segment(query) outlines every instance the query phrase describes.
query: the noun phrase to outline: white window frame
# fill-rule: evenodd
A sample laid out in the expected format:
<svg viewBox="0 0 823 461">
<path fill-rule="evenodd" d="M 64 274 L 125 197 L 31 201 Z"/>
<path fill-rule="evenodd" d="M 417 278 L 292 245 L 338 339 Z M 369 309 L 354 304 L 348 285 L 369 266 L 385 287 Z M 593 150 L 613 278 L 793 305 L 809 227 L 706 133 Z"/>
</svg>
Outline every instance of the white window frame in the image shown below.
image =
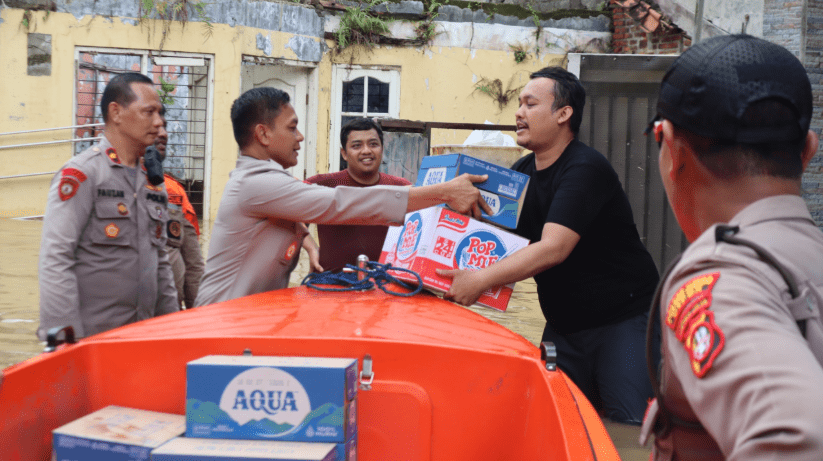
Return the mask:
<svg viewBox="0 0 823 461">
<path fill-rule="evenodd" d="M 205 149 L 204 156 L 203 210 L 201 218 L 204 222 L 210 222 L 211 177 L 214 107 L 214 55 L 208 54 L 120 48 L 89 47 L 75 46 L 75 54 L 74 89 L 72 93 L 72 101 L 73 107 L 72 116 L 74 121 L 77 113 L 77 77 L 76 66 L 80 59 L 81 53 L 92 52 L 111 54 L 123 54 L 141 56 L 141 73 L 145 74 L 152 63 L 152 59 L 160 57 L 166 61 L 165 65 L 169 65 L 172 60 L 179 60 L 181 65 L 190 65 L 192 61 L 202 59 L 208 64 L 208 86 L 207 113 L 205 118 L 206 124 Z"/>
<path fill-rule="evenodd" d="M 341 121 L 343 116 L 354 114 L 349 112 L 342 113 L 343 85 L 344 81 L 350 81 L 362 77 L 374 78 L 389 83 L 389 113 L 369 113 L 365 111 L 366 97 L 364 97 L 364 111 L 359 114 L 366 116 L 375 116 L 399 119 L 400 109 L 400 67 L 393 68 L 386 66 L 375 68 L 371 67 L 345 64 L 346 65 L 333 65 L 332 70 L 332 105 L 329 138 L 329 172 L 335 172 L 340 170 L 340 141 Z"/>
</svg>

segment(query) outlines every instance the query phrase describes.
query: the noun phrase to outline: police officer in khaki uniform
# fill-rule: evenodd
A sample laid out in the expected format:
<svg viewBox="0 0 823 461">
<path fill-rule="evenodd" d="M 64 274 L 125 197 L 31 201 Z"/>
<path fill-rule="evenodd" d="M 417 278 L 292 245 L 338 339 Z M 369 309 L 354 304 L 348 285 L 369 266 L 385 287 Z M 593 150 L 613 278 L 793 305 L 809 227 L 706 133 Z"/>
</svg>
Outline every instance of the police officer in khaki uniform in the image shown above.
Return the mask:
<svg viewBox="0 0 823 461">
<path fill-rule="evenodd" d="M 287 288 L 290 274 L 296 265 L 301 246 L 308 249 L 313 268 L 319 265 L 317 248 L 303 223 L 401 225 L 406 212 L 445 203 L 460 212 L 470 213 L 479 218 L 481 209 L 490 211 L 472 182 L 484 181 L 486 176 L 464 175 L 442 184 L 415 188 L 399 186 L 377 186 L 366 188 L 341 187 L 331 188 L 307 184 L 292 177 L 285 169 L 295 165 L 303 136 L 297 128 L 298 119 L 286 93 L 273 88 L 255 88 L 241 95 L 232 105 L 231 116 L 235 138 L 240 148 L 240 156 L 226 186 L 212 231 L 208 258 L 195 305 L 199 306 L 275 289 Z"/>
<path fill-rule="evenodd" d="M 199 241 L 199 225 L 196 213 L 188 198 L 184 187 L 169 172 L 164 172 L 164 182 L 169 200 L 168 203 L 169 219 L 167 223 L 167 251 L 177 290 L 178 301 L 187 308 L 193 307 L 198 291 L 200 282 L 204 269 L 204 264 Z M 168 135 L 166 127 L 165 110 L 160 112 L 164 118 L 164 122 L 152 147 L 147 148 L 145 159 L 149 159 L 154 155 L 161 164 L 166 158 Z"/>
<path fill-rule="evenodd" d="M 76 337 L 84 337 L 140 320 L 179 310 L 171 270 L 164 247 L 166 242 L 167 195 L 161 182 L 158 186 L 150 184 L 140 158 L 146 147 L 154 142 L 162 122 L 159 112 L 162 106 L 151 80 L 140 74 L 128 73 L 113 77 L 102 95 L 101 108 L 106 127 L 105 135 L 99 143 L 68 161 L 52 180 L 44 220 L 39 266 L 40 302 L 40 324 L 37 335 L 43 340 L 48 330 L 58 326 L 72 325 Z"/>
<path fill-rule="evenodd" d="M 758 38 L 738 35 L 709 39 L 694 46 L 677 59 L 662 81 L 657 117 L 651 126 L 660 144 L 660 170 L 669 201 L 683 231 L 692 244 L 668 272 L 653 305 L 651 319 L 659 319 L 662 332 L 662 363 L 648 364 L 658 398 L 650 404 L 640 442 L 655 434 L 654 460 L 766 459 L 823 460 L 823 327 L 819 313 L 823 304 L 823 232 L 816 226 L 801 196 L 800 177 L 818 148 L 818 136 L 809 129 L 812 112 L 811 84 L 801 63 L 786 49 Z"/>
</svg>

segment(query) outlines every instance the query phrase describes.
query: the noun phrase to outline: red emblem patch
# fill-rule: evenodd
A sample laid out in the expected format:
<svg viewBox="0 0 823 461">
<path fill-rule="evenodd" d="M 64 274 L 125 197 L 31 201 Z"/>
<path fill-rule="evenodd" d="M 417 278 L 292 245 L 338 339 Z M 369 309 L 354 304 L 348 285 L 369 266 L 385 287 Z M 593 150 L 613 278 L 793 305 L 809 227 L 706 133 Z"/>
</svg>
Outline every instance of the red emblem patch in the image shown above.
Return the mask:
<svg viewBox="0 0 823 461">
<path fill-rule="evenodd" d="M 65 201 L 73 197 L 76 193 L 81 183 L 85 181 L 87 177 L 81 170 L 74 168 L 64 168 L 61 173 L 61 179 L 58 188 L 58 193 L 61 201 Z"/>
<path fill-rule="evenodd" d="M 122 216 L 128 215 L 128 210 L 127 206 L 123 203 L 122 202 L 117 204 L 117 206 L 119 214 L 124 215 Z"/>
<path fill-rule="evenodd" d="M 162 237 L 162 226 L 159 222 L 158 224 L 157 222 L 155 232 L 155 236 L 158 240 L 159 239 Z"/>
<path fill-rule="evenodd" d="M 285 258 L 287 259 L 291 259 L 293 257 L 297 250 L 298 244 L 297 242 L 293 242 L 287 249 L 285 254 Z"/>
<path fill-rule="evenodd" d="M 66 168 L 62 170 L 62 177 L 71 176 L 76 178 L 78 182 L 82 183 L 87 179 L 86 175 L 80 170 L 75 168 Z"/>
<path fill-rule="evenodd" d="M 674 333 L 689 354 L 693 372 L 699 378 L 704 377 L 723 348 L 725 339 L 723 332 L 714 322 L 714 314 L 710 309 L 712 301 L 712 290 L 720 276 L 720 272 L 698 275 L 682 285 L 674 294 L 667 309 L 665 323 Z"/>
<path fill-rule="evenodd" d="M 112 238 L 116 238 L 119 234 L 120 229 L 119 228 L 116 224 L 112 223 L 109 223 L 105 228 L 105 233 L 107 237 Z"/>
<path fill-rule="evenodd" d="M 73 197 L 76 193 L 79 187 L 79 183 L 74 177 L 70 176 L 64 176 L 60 181 L 58 188 L 59 197 L 61 201 L 65 201 Z"/>
<path fill-rule="evenodd" d="M 112 161 L 117 164 L 120 164 L 121 162 L 118 155 L 117 156 L 116 150 L 112 147 L 111 147 L 106 150 L 106 154 L 110 159 Z"/>
<path fill-rule="evenodd" d="M 175 221 L 169 221 L 169 235 L 174 238 L 180 238 L 182 232 L 181 227 L 179 222 Z"/>
<path fill-rule="evenodd" d="M 708 372 L 717 356 L 718 356 L 724 345 L 725 339 L 723 332 L 714 322 L 713 312 L 705 310 L 699 317 L 693 321 L 687 337 L 683 343 L 690 356 L 691 365 L 694 373 L 698 378 L 702 378 Z"/>
</svg>

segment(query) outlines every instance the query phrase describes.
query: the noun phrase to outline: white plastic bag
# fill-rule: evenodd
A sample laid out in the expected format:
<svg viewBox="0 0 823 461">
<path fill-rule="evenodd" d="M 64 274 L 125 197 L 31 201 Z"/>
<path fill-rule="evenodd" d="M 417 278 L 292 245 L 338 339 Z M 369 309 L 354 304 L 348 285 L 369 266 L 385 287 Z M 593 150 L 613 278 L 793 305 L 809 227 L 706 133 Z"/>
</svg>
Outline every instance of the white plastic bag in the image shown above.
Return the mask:
<svg viewBox="0 0 823 461">
<path fill-rule="evenodd" d="M 500 131 L 495 130 L 491 131 L 487 130 L 473 130 L 464 142 L 463 145 L 491 146 L 516 146 L 515 141 L 509 136 L 504 134 Z M 487 120 L 484 124 L 491 125 L 493 124 Z"/>
</svg>

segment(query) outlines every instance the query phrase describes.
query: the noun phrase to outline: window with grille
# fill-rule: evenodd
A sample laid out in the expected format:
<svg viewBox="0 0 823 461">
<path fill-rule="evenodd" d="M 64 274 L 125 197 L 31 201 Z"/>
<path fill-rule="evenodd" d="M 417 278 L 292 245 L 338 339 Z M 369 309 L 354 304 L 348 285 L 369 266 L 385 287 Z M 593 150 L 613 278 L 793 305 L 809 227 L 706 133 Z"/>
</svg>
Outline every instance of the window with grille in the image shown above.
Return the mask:
<svg viewBox="0 0 823 461">
<path fill-rule="evenodd" d="M 98 141 L 104 130 L 100 102 L 105 86 L 115 75 L 126 72 L 138 72 L 149 76 L 153 81 L 166 108 L 167 129 L 169 136 L 164 170 L 172 175 L 184 186 L 199 218 L 204 219 L 204 203 L 207 178 L 205 170 L 207 153 L 210 149 L 209 124 L 210 71 L 211 59 L 206 56 L 161 53 L 139 50 L 114 50 L 78 48 L 76 58 L 76 86 L 75 97 L 76 137 L 86 139 L 74 144 L 74 155 L 78 154 Z"/>
</svg>

